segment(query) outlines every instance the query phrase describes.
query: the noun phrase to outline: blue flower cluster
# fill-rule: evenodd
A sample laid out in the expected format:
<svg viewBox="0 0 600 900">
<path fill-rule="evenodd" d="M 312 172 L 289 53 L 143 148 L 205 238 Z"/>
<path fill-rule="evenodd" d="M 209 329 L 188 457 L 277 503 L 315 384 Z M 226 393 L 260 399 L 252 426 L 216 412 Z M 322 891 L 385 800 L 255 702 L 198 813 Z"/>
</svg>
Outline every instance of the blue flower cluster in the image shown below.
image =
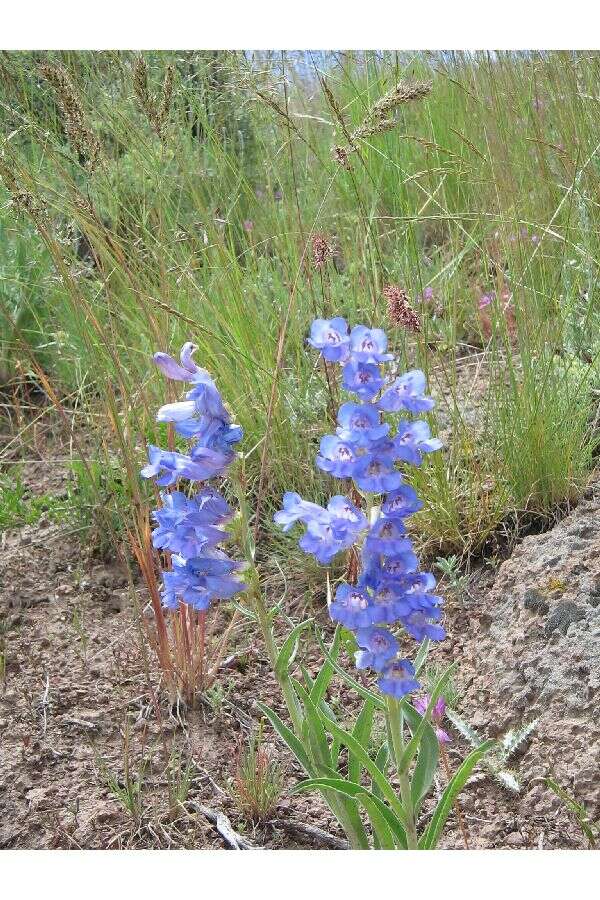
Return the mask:
<svg viewBox="0 0 600 900">
<path fill-rule="evenodd" d="M 419 571 L 419 563 L 406 530 L 405 519 L 423 506 L 414 489 L 406 483 L 397 464 L 421 465 L 423 455 L 441 448 L 441 441 L 431 437 L 428 424 L 422 419 L 400 418 L 393 433 L 391 423 L 383 420 L 382 414 L 407 412 L 414 415 L 430 410 L 435 402 L 425 394 L 426 382 L 424 373 L 416 369 L 394 378 L 382 374 L 382 365 L 394 359 L 388 352 L 385 332 L 359 325 L 349 330 L 345 319 L 338 317 L 329 320 L 315 319 L 308 342 L 329 362 L 342 366 L 342 386 L 359 399 L 342 403 L 338 412 L 336 433 L 322 438 L 316 466 L 334 477 L 352 480 L 360 495 L 383 495 L 376 506 L 371 497 L 369 522 L 362 510 L 344 496 L 334 496 L 326 508 L 304 500 L 297 493 L 285 493 L 282 508 L 273 519 L 287 531 L 299 520 L 307 527 L 298 545 L 322 564 L 328 564 L 339 551 L 361 545 L 361 570 L 356 584 L 341 583 L 329 608 L 331 618 L 355 632 L 358 647 L 356 667 L 373 669 L 378 675 L 378 686 L 383 692 L 399 698 L 418 689 L 414 668 L 409 660 L 397 658 L 399 643 L 387 626 L 399 623 L 415 639 L 441 640 L 446 635 L 440 623 L 442 598 L 432 593 L 436 583 L 433 574 Z"/>
<path fill-rule="evenodd" d="M 245 584 L 234 574 L 242 565 L 230 559 L 217 545 L 228 539 L 228 533 L 222 527 L 231 519 L 233 512 L 224 498 L 211 487 L 205 486 L 190 498 L 180 490 L 161 492 L 161 507 L 153 513 L 157 526 L 152 533 L 153 546 L 171 553 L 172 570 L 163 572 L 162 602 L 166 608 L 177 609 L 181 601 L 197 610 L 206 610 L 213 600 L 229 598 L 245 589 Z M 197 346 L 188 341 L 182 348 L 179 364 L 167 354 L 156 353 L 153 360 L 169 379 L 192 383 L 185 401 L 164 405 L 158 412 L 156 421 L 173 423 L 176 432 L 192 442 L 189 455 L 149 445 L 149 464 L 140 471 L 144 478 L 155 478 L 158 485 L 168 488 L 183 479 L 193 482 L 204 482 L 222 473 L 235 459 L 234 445 L 242 438 L 242 428 L 233 425 L 216 386 L 207 371 L 196 365 L 192 358 Z"/>
</svg>

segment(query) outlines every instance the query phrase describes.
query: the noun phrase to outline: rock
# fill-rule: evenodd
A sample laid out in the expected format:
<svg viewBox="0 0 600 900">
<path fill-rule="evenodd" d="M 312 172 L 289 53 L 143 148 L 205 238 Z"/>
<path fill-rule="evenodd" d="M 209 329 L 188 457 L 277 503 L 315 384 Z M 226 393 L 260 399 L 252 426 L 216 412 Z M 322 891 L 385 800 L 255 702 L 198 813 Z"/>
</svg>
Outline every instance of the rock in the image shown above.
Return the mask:
<svg viewBox="0 0 600 900">
<path fill-rule="evenodd" d="M 585 612 L 572 601 L 564 601 L 557 605 L 546 623 L 545 631 L 548 636 L 556 629 L 559 629 L 563 634 L 567 634 L 570 625 L 579 621 L 585 618 Z"/>
<path fill-rule="evenodd" d="M 513 848 L 518 848 L 523 846 L 524 841 L 523 837 L 519 832 L 515 831 L 507 835 L 504 842 L 506 846 Z"/>
<path fill-rule="evenodd" d="M 519 754 L 508 761 L 523 784 L 553 774 L 596 819 L 600 813 L 600 718 L 597 713 L 600 691 L 600 484 L 591 498 L 545 534 L 527 536 L 499 569 L 492 589 L 481 606 L 491 617 L 491 624 L 480 627 L 474 622 L 464 647 L 463 660 L 457 675 L 457 689 L 462 692 L 461 715 L 483 735 L 504 733 L 508 727 L 516 727 L 538 718 L 529 749 L 524 743 Z M 558 808 L 559 801 L 546 788 L 535 788 L 522 800 L 540 816 Z M 523 836 L 509 837 L 514 843 Z M 560 590 L 552 590 L 552 585 L 560 585 Z"/>
<path fill-rule="evenodd" d="M 528 589 L 524 595 L 524 607 L 533 611 L 541 615 L 546 615 L 549 611 L 549 605 L 544 596 L 539 590 L 533 589 Z"/>
</svg>

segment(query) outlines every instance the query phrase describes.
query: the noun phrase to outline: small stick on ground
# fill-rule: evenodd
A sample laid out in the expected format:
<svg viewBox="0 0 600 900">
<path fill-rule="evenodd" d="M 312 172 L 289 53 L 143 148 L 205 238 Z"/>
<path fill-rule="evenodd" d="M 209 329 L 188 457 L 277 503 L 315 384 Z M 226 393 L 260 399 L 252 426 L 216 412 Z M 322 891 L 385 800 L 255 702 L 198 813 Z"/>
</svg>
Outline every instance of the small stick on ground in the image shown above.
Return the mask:
<svg viewBox="0 0 600 900">
<path fill-rule="evenodd" d="M 205 806 L 193 800 L 188 800 L 185 806 L 181 804 L 184 810 L 187 812 L 186 807 L 190 807 L 196 812 L 204 816 L 209 821 L 216 826 L 217 830 L 229 848 L 236 850 L 241 850 L 260 849 L 253 846 L 246 838 L 234 831 L 228 818 L 224 813 Z"/>
<path fill-rule="evenodd" d="M 315 841 L 332 849 L 341 850 L 348 850 L 350 846 L 348 842 L 333 835 L 317 827 L 293 820 L 283 819 L 278 819 L 271 821 L 271 825 L 288 833 L 309 837 Z"/>
</svg>

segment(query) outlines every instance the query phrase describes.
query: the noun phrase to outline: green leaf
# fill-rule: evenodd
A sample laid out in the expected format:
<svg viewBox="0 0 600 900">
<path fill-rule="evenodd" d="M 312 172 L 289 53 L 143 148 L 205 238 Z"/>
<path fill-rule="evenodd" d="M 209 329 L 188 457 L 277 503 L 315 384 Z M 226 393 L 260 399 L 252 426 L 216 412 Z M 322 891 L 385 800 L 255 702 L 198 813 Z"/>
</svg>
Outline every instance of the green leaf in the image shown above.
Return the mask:
<svg viewBox="0 0 600 900">
<path fill-rule="evenodd" d="M 365 792 L 358 795 L 358 800 L 365 809 L 369 817 L 373 829 L 374 835 L 377 839 L 378 849 L 388 850 L 392 850 L 396 849 L 396 843 L 393 835 L 388 825 L 385 817 L 377 805 L 376 800 Z"/>
<path fill-rule="evenodd" d="M 306 690 L 310 692 L 313 688 L 314 682 L 310 674 L 304 665 L 304 664 L 300 663 L 300 668 L 304 682 Z"/>
<path fill-rule="evenodd" d="M 418 749 L 418 755 L 411 781 L 411 795 L 414 809 L 418 812 L 421 802 L 430 790 L 436 771 L 439 759 L 439 743 L 434 730 L 429 723 L 425 723 Z M 421 724 L 422 718 L 412 706 L 405 704 L 403 712 L 413 735 Z"/>
<path fill-rule="evenodd" d="M 420 671 L 426 662 L 429 650 L 430 642 L 428 638 L 424 638 L 421 644 L 414 660 L 415 675 L 418 676 Z"/>
<path fill-rule="evenodd" d="M 267 717 L 281 738 L 285 742 L 305 771 L 309 775 L 314 775 L 315 771 L 312 763 L 301 742 L 291 730 L 286 726 L 272 709 L 258 701 L 257 706 Z"/>
<path fill-rule="evenodd" d="M 337 802 L 324 791 L 324 798 L 341 825 L 350 841 L 352 846 L 368 849 L 368 839 L 358 813 L 356 802 L 352 801 Z M 292 752 L 307 774 L 312 777 L 320 774 L 319 769 L 311 760 L 304 748 L 302 743 L 291 730 L 287 728 L 274 711 L 260 702 L 256 705 L 267 717 L 277 732 Z"/>
<path fill-rule="evenodd" d="M 338 738 L 358 760 L 361 766 L 369 773 L 385 799 L 389 802 L 395 812 L 404 819 L 404 810 L 398 797 L 392 786 L 363 747 L 352 735 L 329 720 L 324 721 L 325 728 L 334 736 Z"/>
<path fill-rule="evenodd" d="M 314 763 L 321 767 L 332 768 L 332 762 L 330 748 L 326 732 L 323 726 L 323 718 L 330 719 L 324 713 L 320 713 L 312 702 L 308 693 L 301 684 L 294 679 L 291 679 L 296 692 L 304 707 L 305 717 L 303 727 Z"/>
<path fill-rule="evenodd" d="M 320 702 L 324 697 L 335 670 L 331 661 L 337 662 L 341 645 L 341 628 L 338 624 L 335 630 L 333 639 L 329 653 L 327 654 L 324 662 L 313 684 L 311 691 L 311 700 L 318 706 Z"/>
<path fill-rule="evenodd" d="M 294 787 L 291 792 L 292 793 L 315 789 L 336 791 L 346 796 L 358 799 L 369 813 L 362 798 L 367 797 L 373 808 L 377 809 L 379 815 L 386 823 L 393 835 L 397 846 L 405 849 L 407 845 L 405 831 L 402 823 L 383 801 L 365 787 L 342 778 L 317 778 L 304 781 Z"/>
<path fill-rule="evenodd" d="M 279 680 L 286 675 L 297 651 L 298 642 L 301 632 L 307 628 L 312 621 L 310 619 L 298 624 L 290 633 L 286 639 L 278 655 L 275 666 L 275 675 Z"/>
<path fill-rule="evenodd" d="M 474 768 L 487 752 L 498 744 L 494 739 L 487 740 L 478 748 L 472 751 L 463 762 L 447 786 L 439 801 L 427 830 L 418 844 L 421 849 L 434 849 L 437 845 L 443 827 L 451 810 L 454 800 L 465 784 Z"/>
<path fill-rule="evenodd" d="M 367 749 L 373 723 L 374 709 L 374 705 L 372 701 L 366 700 L 353 728 L 352 735 L 358 741 L 360 745 Z M 360 761 L 351 751 L 349 755 L 348 772 L 348 779 L 353 782 L 360 782 Z"/>
<path fill-rule="evenodd" d="M 377 754 L 375 760 L 375 764 L 385 777 L 385 775 L 389 757 L 389 746 L 387 741 L 384 741 Z M 381 792 L 375 783 L 371 779 L 371 791 L 377 796 L 381 797 Z"/>
</svg>

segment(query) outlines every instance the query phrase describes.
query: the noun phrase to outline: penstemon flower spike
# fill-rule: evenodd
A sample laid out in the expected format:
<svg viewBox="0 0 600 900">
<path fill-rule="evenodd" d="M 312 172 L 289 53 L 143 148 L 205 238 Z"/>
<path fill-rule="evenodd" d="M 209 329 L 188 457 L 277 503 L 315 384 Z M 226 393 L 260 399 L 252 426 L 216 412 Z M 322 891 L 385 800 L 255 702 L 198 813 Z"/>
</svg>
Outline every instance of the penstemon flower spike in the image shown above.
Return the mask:
<svg viewBox="0 0 600 900">
<path fill-rule="evenodd" d="M 357 325 L 350 331 L 344 318 L 314 320 L 308 342 L 329 363 L 342 368 L 342 387 L 357 398 L 343 402 L 338 411 L 336 434 L 323 436 L 315 463 L 323 472 L 352 484 L 351 498 L 337 493 L 324 508 L 288 491 L 274 519 L 286 532 L 299 522 L 306 526 L 298 546 L 326 566 L 341 552 L 348 553 L 347 579 L 332 592 L 328 581 L 328 611 L 337 628 L 329 651 L 317 635 L 327 659 L 315 679 L 305 676 L 305 688 L 288 673 L 300 633 L 309 623 L 296 626 L 278 654 L 275 669 L 295 728 L 292 734 L 269 706 L 258 704 L 309 776 L 293 791 L 320 790 L 355 849 L 434 849 L 458 793 L 475 766 L 495 742 L 483 744 L 467 757 L 447 785 L 429 823 L 419 837 L 417 827 L 420 805 L 432 786 L 445 733 L 439 727 L 443 705 L 442 694 L 453 666 L 444 674 L 429 696 L 410 705 L 408 698 L 421 688 L 417 674 L 425 661 L 429 643 L 446 637 L 440 622 L 443 599 L 434 593 L 435 577 L 420 570 L 405 520 L 424 506 L 399 466 L 421 465 L 424 456 L 441 448 L 441 441 L 431 437 L 428 423 L 414 416 L 433 409 L 433 400 L 426 395 L 426 375 L 417 369 L 391 379 L 382 368 L 393 360 L 383 330 Z M 345 731 L 323 699 L 334 672 L 363 696 L 365 703 L 353 729 Z M 355 656 L 357 670 L 372 670 L 380 695 L 367 688 L 338 665 L 342 628 L 353 631 L 358 649 Z M 386 738 L 373 759 L 369 750 L 375 710 L 386 716 Z M 402 656 L 395 626 L 422 643 L 413 663 Z M 348 748 L 348 770 L 338 769 L 340 746 Z M 390 760 L 396 772 L 393 782 L 386 773 Z M 385 421 L 387 414 L 402 414 L 400 421 Z M 267 643 L 273 645 L 272 633 L 264 629 Z"/>
<path fill-rule="evenodd" d="M 155 353 L 154 361 L 166 378 L 191 383 L 184 401 L 164 405 L 158 410 L 157 421 L 171 423 L 175 431 L 190 442 L 189 453 L 166 451 L 151 444 L 148 450 L 149 463 L 141 471 L 142 478 L 155 478 L 156 484 L 164 488 L 176 487 L 183 478 L 191 484 L 202 482 L 195 494 L 178 490 L 160 492 L 161 506 L 152 513 L 156 526 L 151 535 L 153 547 L 166 553 L 169 564 L 162 571 L 161 605 L 165 610 L 180 614 L 181 627 L 174 624 L 174 658 L 185 660 L 180 667 L 187 679 L 182 692 L 192 700 L 197 686 L 194 682 L 195 675 L 204 673 L 204 659 L 193 659 L 194 653 L 204 654 L 204 614 L 215 601 L 228 599 L 246 589 L 246 584 L 236 575 L 243 564 L 230 558 L 219 546 L 230 538 L 224 527 L 233 517 L 233 510 L 219 492 L 206 482 L 224 473 L 236 457 L 234 446 L 242 439 L 242 429 L 234 425 L 211 376 L 193 361 L 196 345 L 188 341 L 182 348 L 179 363 L 165 353 Z M 202 636 L 199 644 L 194 640 L 196 619 L 200 622 Z"/>
<path fill-rule="evenodd" d="M 393 633 L 380 626 L 399 624 L 416 640 L 442 640 L 446 634 L 440 625 L 442 598 L 432 593 L 436 581 L 431 573 L 418 572 L 418 563 L 404 520 L 423 505 L 396 465 L 420 465 L 424 455 L 440 448 L 442 443 L 432 436 L 425 420 L 401 418 L 393 435 L 391 423 L 381 419 L 384 412 L 417 414 L 432 409 L 434 400 L 425 395 L 426 379 L 422 372 L 416 369 L 391 381 L 382 371 L 382 365 L 393 361 L 393 355 L 387 352 L 387 338 L 383 330 L 357 325 L 349 332 L 345 319 L 315 320 L 309 341 L 330 362 L 336 362 L 343 368 L 343 386 L 359 398 L 342 403 L 338 412 L 336 433 L 322 438 L 315 464 L 325 472 L 339 479 L 352 479 L 357 490 L 365 496 L 371 513 L 370 520 L 348 499 L 337 495 L 325 509 L 301 499 L 297 494 L 285 494 L 283 510 L 275 514 L 274 521 L 288 529 L 298 519 L 307 526 L 298 546 L 325 565 L 339 552 L 356 545 L 361 552 L 362 568 L 356 585 L 341 583 L 329 608 L 332 620 L 355 632 L 361 649 L 356 658 L 360 668 L 371 667 L 378 673 L 378 689 L 398 699 L 420 688 L 410 661 L 396 658 L 398 645 Z M 382 654 L 372 644 L 395 648 L 394 653 Z M 363 644 L 366 632 L 371 636 L 367 646 Z"/>
</svg>

